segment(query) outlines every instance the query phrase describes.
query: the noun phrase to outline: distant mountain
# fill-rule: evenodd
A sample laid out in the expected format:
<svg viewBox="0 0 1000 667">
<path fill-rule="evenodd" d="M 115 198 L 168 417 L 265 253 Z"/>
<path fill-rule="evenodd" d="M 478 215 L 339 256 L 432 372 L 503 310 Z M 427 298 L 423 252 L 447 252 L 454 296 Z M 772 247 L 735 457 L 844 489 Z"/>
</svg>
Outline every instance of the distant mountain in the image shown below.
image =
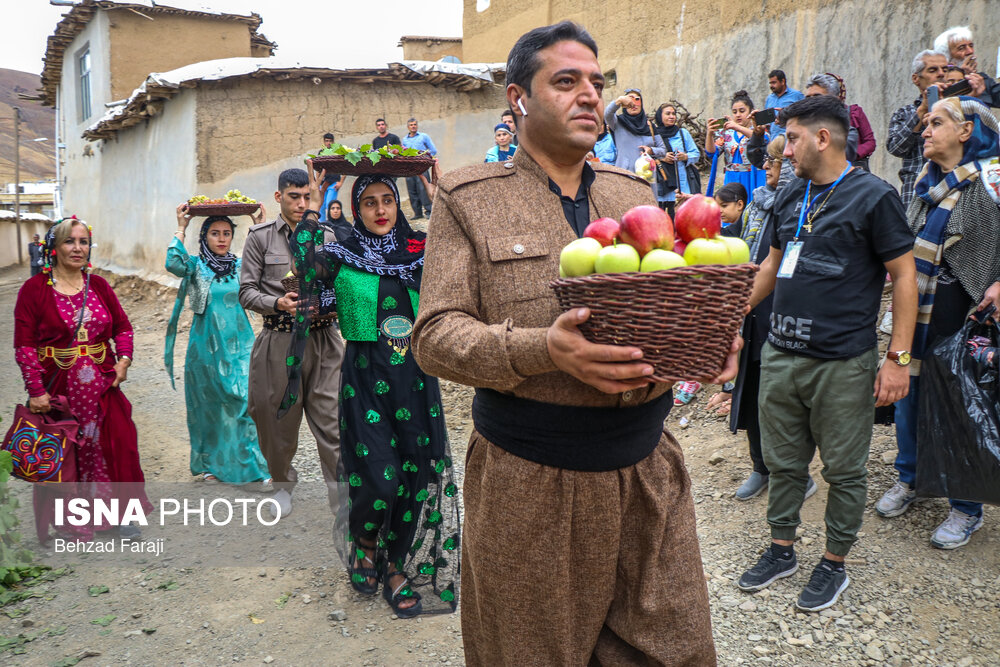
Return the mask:
<svg viewBox="0 0 1000 667">
<path fill-rule="evenodd" d="M 21 136 L 20 165 L 22 182 L 55 178 L 55 110 L 50 107 L 42 107 L 40 103 L 19 99 L 17 93 L 36 94 L 40 84 L 40 76 L 20 71 L 0 68 L 0 183 L 12 183 L 14 179 L 14 106 L 21 108 Z M 36 142 L 31 140 L 45 136 L 47 140 Z"/>
</svg>

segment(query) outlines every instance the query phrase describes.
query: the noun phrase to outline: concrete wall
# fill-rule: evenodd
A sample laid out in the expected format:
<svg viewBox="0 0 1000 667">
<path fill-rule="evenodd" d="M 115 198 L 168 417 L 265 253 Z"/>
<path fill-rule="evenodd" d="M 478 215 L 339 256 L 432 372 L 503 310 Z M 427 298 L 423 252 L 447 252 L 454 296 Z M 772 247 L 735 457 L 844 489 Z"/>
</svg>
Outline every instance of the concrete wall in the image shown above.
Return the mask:
<svg viewBox="0 0 1000 667">
<path fill-rule="evenodd" d="M 446 56 L 450 55 L 462 60 L 463 56 L 462 41 L 443 40 L 431 38 L 425 39 L 402 38 L 403 60 L 419 60 L 436 61 Z"/>
<path fill-rule="evenodd" d="M 107 17 L 110 35 L 111 94 L 115 100 L 127 98 L 145 79 L 151 72 L 163 72 L 198 62 L 221 58 L 251 56 L 250 31 L 245 23 L 228 20 L 165 14 L 150 14 L 152 21 L 126 9 L 115 9 L 98 13 Z"/>
<path fill-rule="evenodd" d="M 0 268 L 10 266 L 18 263 L 17 225 L 14 221 L 2 220 L 0 224 Z M 34 221 L 21 221 L 21 230 L 22 263 L 25 268 L 25 277 L 28 277 L 28 259 L 27 244 L 32 241 L 34 234 L 39 234 L 42 239 L 49 227 L 50 223 Z"/>
<path fill-rule="evenodd" d="M 163 268 L 166 248 L 176 227 L 175 207 L 196 192 L 195 121 L 196 90 L 185 89 L 165 105 L 163 112 L 151 120 L 119 133 L 115 140 L 93 143 L 94 155 L 86 159 L 86 166 L 76 165 L 71 172 L 68 166 L 65 196 L 65 213 L 75 213 L 93 226 L 96 246 L 93 255 L 94 266 L 125 274 L 137 274 L 145 278 L 171 283 Z M 190 248 L 196 248 L 196 234 Z"/>
<path fill-rule="evenodd" d="M 775 67 L 785 70 L 790 86 L 799 89 L 812 73 L 832 71 L 845 78 L 849 102 L 863 106 L 879 143 L 872 160 L 872 170 L 898 187 L 899 160 L 884 152 L 889 119 L 893 111 L 917 96 L 908 72 L 914 54 L 932 46 L 933 38 L 950 25 L 972 25 L 981 69 L 992 74 L 996 71 L 997 42 L 1000 37 L 1000 4 L 995 0 L 888 0 L 881 2 L 855 0 L 691 0 L 668 3 L 597 3 L 578 0 L 493 0 L 487 10 L 477 13 L 475 0 L 465 0 L 463 52 L 469 61 L 504 61 L 515 40 L 529 29 L 568 18 L 580 22 L 592 33 L 599 45 L 601 68 L 616 75 L 617 84 L 606 91 L 606 102 L 621 94 L 626 87 L 641 87 L 648 111 L 671 97 L 680 100 L 694 113 L 717 117 L 727 112 L 733 91 L 746 89 L 761 107 L 768 93 L 766 74 Z"/>
</svg>

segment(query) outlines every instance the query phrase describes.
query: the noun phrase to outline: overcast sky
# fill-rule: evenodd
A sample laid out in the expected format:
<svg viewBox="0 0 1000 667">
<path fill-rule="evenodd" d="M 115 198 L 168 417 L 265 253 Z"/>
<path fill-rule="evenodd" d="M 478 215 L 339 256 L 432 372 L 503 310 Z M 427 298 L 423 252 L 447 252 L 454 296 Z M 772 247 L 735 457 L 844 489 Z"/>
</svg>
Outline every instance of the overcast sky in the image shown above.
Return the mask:
<svg viewBox="0 0 1000 667">
<path fill-rule="evenodd" d="M 402 49 L 396 46 L 401 35 L 425 35 L 459 37 L 462 33 L 462 0 L 203 0 L 204 4 L 216 9 L 238 13 L 257 12 L 263 19 L 260 31 L 279 45 L 276 55 L 297 60 L 305 64 L 345 67 L 378 66 L 402 59 Z M 69 7 L 50 6 L 48 0 L 0 0 L 0 26 L 4 27 L 0 41 L 0 67 L 41 74 L 46 40 Z"/>
</svg>

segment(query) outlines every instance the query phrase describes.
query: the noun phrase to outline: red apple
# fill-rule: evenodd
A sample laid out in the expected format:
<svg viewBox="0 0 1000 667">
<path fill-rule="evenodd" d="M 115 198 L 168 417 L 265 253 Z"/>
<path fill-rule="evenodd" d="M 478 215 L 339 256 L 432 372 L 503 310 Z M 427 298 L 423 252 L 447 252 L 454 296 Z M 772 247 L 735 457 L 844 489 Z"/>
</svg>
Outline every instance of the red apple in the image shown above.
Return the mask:
<svg viewBox="0 0 1000 667">
<path fill-rule="evenodd" d="M 680 237 L 676 237 L 674 244 L 673 251 L 679 255 L 683 256 L 687 245 Z"/>
<path fill-rule="evenodd" d="M 668 215 L 656 206 L 642 205 L 631 209 L 623 215 L 620 227 L 622 240 L 636 249 L 641 257 L 654 248 L 672 249 L 674 242 L 674 232 L 673 225 Z"/>
<path fill-rule="evenodd" d="M 713 198 L 702 195 L 693 195 L 676 210 L 676 232 L 687 243 L 696 238 L 712 239 L 721 231 L 721 210 L 719 205 Z"/>
<path fill-rule="evenodd" d="M 584 230 L 583 236 L 598 240 L 604 247 L 611 245 L 620 238 L 620 227 L 618 222 L 612 218 L 602 217 L 590 223 Z"/>
</svg>

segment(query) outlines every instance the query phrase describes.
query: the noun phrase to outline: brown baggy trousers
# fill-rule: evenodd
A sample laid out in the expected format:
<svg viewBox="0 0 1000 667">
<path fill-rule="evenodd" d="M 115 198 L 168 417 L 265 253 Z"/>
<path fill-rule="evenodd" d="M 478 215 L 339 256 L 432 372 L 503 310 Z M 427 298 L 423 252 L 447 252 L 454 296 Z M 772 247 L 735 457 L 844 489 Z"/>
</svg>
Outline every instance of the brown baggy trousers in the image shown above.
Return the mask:
<svg viewBox="0 0 1000 667">
<path fill-rule="evenodd" d="M 284 488 L 291 491 L 297 481 L 297 472 L 291 464 L 297 450 L 299 429 L 304 413 L 316 442 L 331 509 L 336 511 L 338 505 L 336 473 L 340 455 L 340 438 L 338 404 L 341 366 L 344 354 L 344 342 L 335 326 L 310 332 L 303 355 L 301 397 L 279 421 L 277 413 L 287 385 L 287 357 L 293 333 L 262 329 L 254 344 L 249 367 L 248 411 L 256 425 L 260 447 L 276 489 Z"/>
<path fill-rule="evenodd" d="M 461 615 L 466 662 L 469 666 L 530 665 L 716 665 L 707 592 L 697 540 L 693 499 L 679 444 L 666 432 L 652 455 L 632 467 L 606 472 L 581 472 L 545 466 L 512 455 L 474 432 L 470 442 L 464 485 L 465 519 L 462 550 Z"/>
</svg>

